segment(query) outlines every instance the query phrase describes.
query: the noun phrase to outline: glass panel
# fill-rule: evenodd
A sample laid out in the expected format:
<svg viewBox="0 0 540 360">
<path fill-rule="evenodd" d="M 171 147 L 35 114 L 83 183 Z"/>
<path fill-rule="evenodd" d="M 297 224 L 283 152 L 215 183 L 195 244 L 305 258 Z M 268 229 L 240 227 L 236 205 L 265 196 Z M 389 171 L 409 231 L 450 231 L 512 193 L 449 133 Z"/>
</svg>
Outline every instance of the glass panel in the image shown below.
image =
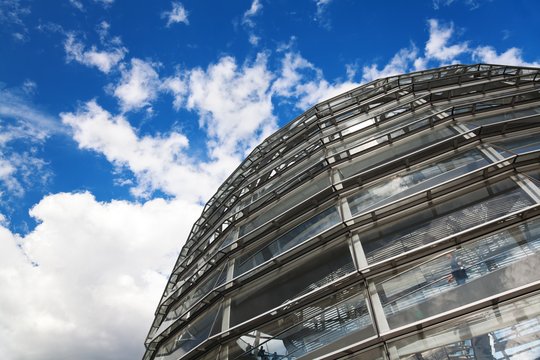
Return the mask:
<svg viewBox="0 0 540 360">
<path fill-rule="evenodd" d="M 446 127 L 440 129 L 425 131 L 416 136 L 409 138 L 403 140 L 395 143 L 391 146 L 387 146 L 373 153 L 371 153 L 355 162 L 341 169 L 342 175 L 347 178 L 359 172 L 365 171 L 371 168 L 394 159 L 405 155 L 410 152 L 426 147 L 439 141 L 450 137 L 457 134 L 451 127 Z M 375 143 L 370 146 L 376 145 Z"/>
<path fill-rule="evenodd" d="M 523 153 L 540 149 L 540 139 L 539 134 L 530 134 L 525 136 L 517 137 L 513 137 L 502 141 L 496 142 L 494 144 L 501 147 L 514 153 Z"/>
<path fill-rule="evenodd" d="M 272 219 L 302 202 L 318 192 L 330 186 L 330 179 L 327 174 L 323 174 L 322 176 L 315 180 L 296 190 L 292 193 L 267 207 L 255 217 L 245 224 L 240 227 L 239 236 L 243 236 L 253 230 Z"/>
<path fill-rule="evenodd" d="M 384 348 L 382 347 L 378 347 L 367 350 L 360 351 L 353 354 L 341 357 L 340 356 L 340 360 L 363 360 L 361 359 L 370 360 L 385 360 L 386 358 L 384 354 L 385 354 Z"/>
<path fill-rule="evenodd" d="M 385 226 L 379 226 L 360 235 L 364 250 L 369 263 L 380 261 L 417 248 L 421 246 L 497 218 L 526 207 L 534 203 L 527 194 L 510 179 L 504 180 L 453 198 L 443 203 L 413 213 Z"/>
<path fill-rule="evenodd" d="M 406 170 L 363 189 L 358 193 L 353 195 L 348 198 L 350 208 L 353 215 L 392 202 L 416 192 L 426 189 L 484 166 L 489 163 L 483 156 L 479 150 L 474 150 L 468 151 L 446 159 L 437 161 L 413 170 Z"/>
<path fill-rule="evenodd" d="M 414 115 L 407 119 L 402 119 L 398 122 L 388 120 L 381 123 L 376 127 L 363 130 L 365 127 L 373 125 L 375 122 L 374 118 L 371 118 L 346 128 L 341 132 L 343 136 L 362 130 L 356 138 L 352 138 L 345 143 L 341 143 L 330 147 L 328 153 L 333 155 L 345 150 L 353 148 L 358 145 L 369 143 L 377 143 L 376 139 L 379 139 L 384 133 L 390 133 L 403 128 L 435 112 L 436 112 L 436 109 L 428 108 L 416 110 Z M 351 119 L 346 122 L 347 125 L 352 125 Z M 367 146 L 360 146 L 360 148 L 367 148 Z M 342 128 L 341 123 L 339 128 Z"/>
<path fill-rule="evenodd" d="M 236 259 L 235 266 L 235 277 L 275 257 L 301 243 L 328 229 L 341 221 L 337 208 L 331 207 L 309 219 L 276 239 L 269 244 L 265 244 L 262 248 L 249 249 Z"/>
<path fill-rule="evenodd" d="M 220 348 L 218 347 L 200 357 L 200 360 L 217 360 L 226 359 L 226 354 L 224 357 L 220 357 Z"/>
<path fill-rule="evenodd" d="M 275 354 L 281 359 L 295 359 L 322 347 L 342 339 L 341 346 L 361 340 L 374 335 L 372 324 L 362 292 L 362 288 L 358 284 L 335 293 L 308 306 L 279 318 L 256 329 L 246 333 L 229 344 L 229 354 L 231 359 L 253 359 L 254 354 L 264 358 Z"/>
<path fill-rule="evenodd" d="M 273 175 L 272 179 L 261 187 L 253 192 L 252 196 L 242 202 L 238 208 L 242 208 L 254 202 L 274 190 L 293 180 L 300 174 L 317 165 L 324 161 L 324 156 L 320 151 L 307 158 L 303 158 L 300 162 L 293 166 L 293 170 L 286 171 L 278 176 Z M 271 172 L 275 174 L 275 171 Z"/>
<path fill-rule="evenodd" d="M 532 178 L 535 185 L 540 189 L 540 169 L 535 169 L 537 170 L 529 171 L 526 174 Z"/>
<path fill-rule="evenodd" d="M 166 317 L 158 329 L 157 333 L 159 333 L 166 328 L 181 316 L 185 314 L 184 319 L 188 319 L 190 314 L 185 312 L 207 295 L 215 288 L 224 283 L 226 279 L 226 273 L 225 269 L 228 262 L 226 262 L 218 268 L 198 285 L 191 289 L 187 294 L 183 295 L 182 299 L 168 312 Z"/>
<path fill-rule="evenodd" d="M 225 235 L 217 242 L 214 242 L 211 249 L 202 249 L 204 252 L 203 256 L 195 263 L 188 264 L 189 268 L 175 286 L 171 289 L 170 294 L 179 288 L 183 286 L 187 279 L 191 282 L 195 282 L 209 270 L 224 254 L 218 254 L 218 251 L 229 245 L 235 238 L 236 234 L 236 230 L 233 226 L 229 226 L 225 231 Z"/>
<path fill-rule="evenodd" d="M 286 266 L 274 271 L 238 290 L 232 295 L 231 310 L 231 326 L 239 324 L 280 305 L 309 292 L 356 270 L 355 269 L 347 243 L 344 238 L 340 244 L 331 248 L 319 249 L 301 258 Z"/>
<path fill-rule="evenodd" d="M 216 304 L 209 310 L 187 326 L 163 345 L 157 349 L 155 360 L 176 360 L 197 346 L 209 337 L 216 334 L 221 330 L 222 314 L 221 304 Z"/>
<path fill-rule="evenodd" d="M 536 219 L 490 235 L 408 270 L 377 285 L 377 291 L 382 302 L 387 319 L 391 327 L 398 327 L 496 294 L 540 280 L 540 272 L 536 271 L 540 266 L 540 219 Z"/>
<path fill-rule="evenodd" d="M 401 339 L 389 345 L 390 352 L 397 352 L 400 359 L 415 360 L 473 359 L 484 360 L 506 359 L 511 360 L 540 359 L 540 296 L 536 295 L 532 297 L 489 309 L 459 318 L 436 327 Z"/>
</svg>

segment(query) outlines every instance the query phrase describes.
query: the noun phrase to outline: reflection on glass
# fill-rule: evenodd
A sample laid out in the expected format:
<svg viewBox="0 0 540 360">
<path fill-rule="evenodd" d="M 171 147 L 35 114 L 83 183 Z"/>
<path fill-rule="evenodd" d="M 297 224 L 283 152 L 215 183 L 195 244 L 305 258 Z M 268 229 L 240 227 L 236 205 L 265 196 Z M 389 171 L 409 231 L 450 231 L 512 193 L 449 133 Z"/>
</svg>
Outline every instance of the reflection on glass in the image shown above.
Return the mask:
<svg viewBox="0 0 540 360">
<path fill-rule="evenodd" d="M 385 354 L 384 356 L 385 351 L 383 347 L 377 347 L 375 348 L 361 351 L 347 356 L 341 357 L 340 356 L 340 360 L 357 360 L 361 359 L 372 360 L 384 360 L 386 359 Z"/>
<path fill-rule="evenodd" d="M 440 161 L 423 166 L 417 169 L 404 171 L 363 189 L 358 193 L 353 195 L 348 198 L 350 208 L 353 215 L 397 200 L 411 194 L 431 187 L 479 168 L 488 164 L 488 161 L 482 156 L 481 152 L 475 149 L 457 155 Z"/>
<path fill-rule="evenodd" d="M 509 139 L 497 142 L 494 143 L 494 144 L 503 148 L 510 151 L 510 152 L 519 154 L 524 153 L 531 151 L 535 151 L 540 149 L 540 139 L 537 134 L 533 134 L 520 137 L 513 137 Z"/>
<path fill-rule="evenodd" d="M 383 121 L 376 127 L 365 129 L 367 127 L 375 124 L 375 118 L 379 118 L 380 121 L 381 116 L 377 116 L 360 122 L 356 118 L 350 119 L 339 125 L 338 129 L 343 129 L 341 132 L 341 136 L 345 136 L 361 130 L 357 138 L 349 140 L 346 144 L 337 144 L 329 148 L 329 154 L 336 154 L 348 148 L 352 148 L 358 145 L 366 149 L 366 146 L 360 144 L 371 142 L 385 133 L 391 133 L 397 131 L 404 131 L 400 129 L 408 126 L 412 129 L 416 127 L 416 122 L 424 122 L 417 120 L 426 117 L 437 111 L 437 109 L 427 107 L 416 111 L 414 116 L 399 122 L 391 121 Z"/>
<path fill-rule="evenodd" d="M 540 274 L 537 270 L 540 266 L 540 219 L 535 219 L 487 236 L 406 271 L 377 285 L 377 290 L 390 326 L 396 327 L 412 322 L 521 286 L 540 280 Z"/>
<path fill-rule="evenodd" d="M 359 172 L 365 171 L 371 168 L 392 160 L 410 152 L 423 148 L 450 137 L 457 134 L 454 129 L 449 127 L 443 127 L 421 132 L 419 134 L 395 143 L 390 146 L 383 147 L 375 152 L 371 152 L 357 161 L 345 167 L 340 170 L 344 177 L 347 178 Z M 374 142 L 380 143 L 380 141 L 375 140 L 370 146 L 376 145 Z"/>
<path fill-rule="evenodd" d="M 272 272 L 259 279 L 254 280 L 249 286 L 245 286 L 240 290 L 233 294 L 231 304 L 231 326 L 241 323 L 320 287 L 354 271 L 354 266 L 347 242 L 343 238 L 341 243 L 332 248 L 319 249 L 297 260 L 293 263 Z"/>
<path fill-rule="evenodd" d="M 231 226 L 225 230 L 225 235 L 217 242 L 213 243 L 211 249 L 203 249 L 204 253 L 202 257 L 194 264 L 191 264 L 190 268 L 182 275 L 182 279 L 186 282 L 185 279 L 192 283 L 196 282 L 202 276 L 215 264 L 219 257 L 214 255 L 218 254 L 218 251 L 227 246 L 232 242 L 236 235 L 236 230 Z M 175 291 L 183 285 L 177 284 L 171 291 Z"/>
<path fill-rule="evenodd" d="M 308 306 L 298 310 L 249 332 L 241 336 L 229 344 L 229 359 L 257 359 L 253 356 L 270 359 L 276 354 L 279 359 L 290 360 L 295 359 L 336 341 L 351 336 L 351 343 L 374 335 L 374 331 L 364 298 L 360 287 L 355 285 L 313 303 Z"/>
<path fill-rule="evenodd" d="M 239 232 L 239 236 L 243 236 L 253 230 L 270 220 L 282 214 L 286 211 L 297 205 L 330 185 L 330 181 L 329 177 L 325 175 L 316 179 L 302 187 L 293 191 L 285 197 L 281 198 L 277 203 L 273 203 L 271 207 L 266 207 L 263 211 L 259 213 L 252 219 L 240 227 Z"/>
<path fill-rule="evenodd" d="M 270 172 L 260 177 L 252 183 L 252 186 L 257 187 L 251 195 L 246 195 L 246 198 L 239 203 L 235 208 L 235 210 L 239 210 L 255 202 L 275 190 L 281 189 L 290 186 L 298 178 L 298 174 L 302 174 L 315 167 L 322 166 L 325 158 L 321 151 L 319 151 L 307 157 L 303 157 L 295 161 L 290 161 L 282 164 Z M 294 170 L 287 171 L 283 171 L 283 169 L 294 166 Z M 259 185 L 259 181 L 268 181 L 263 185 Z M 276 169 L 283 172 L 278 175 Z"/>
<path fill-rule="evenodd" d="M 504 180 L 453 198 L 443 203 L 416 212 L 387 225 L 377 227 L 370 231 L 360 234 L 365 253 L 369 263 L 380 261 L 417 248 L 421 246 L 495 219 L 533 204 L 533 202 L 527 194 L 510 179 Z"/>
<path fill-rule="evenodd" d="M 390 351 L 396 351 L 400 359 L 417 360 L 473 359 L 478 360 L 531 360 L 540 358 L 540 296 L 536 295 L 513 303 L 492 308 L 456 319 L 443 325 L 403 338 L 389 345 Z"/>
<path fill-rule="evenodd" d="M 340 216 L 336 207 L 331 207 L 309 219 L 303 223 L 295 227 L 262 248 L 252 249 L 237 258 L 235 264 L 235 276 L 239 275 L 263 263 L 303 242 L 328 229 L 340 221 Z"/>
<path fill-rule="evenodd" d="M 510 111 L 500 114 L 494 115 L 490 115 L 479 118 L 478 117 L 471 121 L 467 122 L 467 124 L 471 124 L 475 127 L 483 125 L 488 124 L 510 120 L 522 117 L 538 114 L 540 113 L 540 107 L 534 107 L 532 108 Z M 478 104 L 475 110 L 482 110 Z M 484 106 L 487 107 L 487 105 Z"/>
<path fill-rule="evenodd" d="M 176 360 L 197 346 L 209 337 L 216 334 L 221 330 L 222 314 L 221 304 L 216 304 L 206 312 L 198 317 L 197 319 L 181 330 L 178 334 L 174 336 L 157 350 L 155 360 Z"/>
<path fill-rule="evenodd" d="M 218 268 L 202 282 L 194 288 L 189 291 L 177 304 L 173 309 L 168 312 L 166 317 L 160 326 L 157 332 L 158 333 L 165 329 L 173 322 L 183 315 L 185 314 L 184 318 L 188 318 L 190 313 L 186 313 L 189 309 L 207 295 L 215 288 L 224 283 L 226 278 L 226 262 Z"/>
</svg>

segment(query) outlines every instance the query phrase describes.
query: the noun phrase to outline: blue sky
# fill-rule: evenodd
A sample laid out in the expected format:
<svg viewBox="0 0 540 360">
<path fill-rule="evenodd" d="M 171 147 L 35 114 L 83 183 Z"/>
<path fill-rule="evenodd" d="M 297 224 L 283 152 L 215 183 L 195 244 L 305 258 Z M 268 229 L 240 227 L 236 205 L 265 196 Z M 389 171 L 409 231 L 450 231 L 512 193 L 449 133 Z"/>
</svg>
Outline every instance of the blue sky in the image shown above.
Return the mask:
<svg viewBox="0 0 540 360">
<path fill-rule="evenodd" d="M 274 131 L 321 100 L 380 77 L 449 64 L 485 62 L 540 67 L 540 49 L 538 45 L 540 4 L 536 1 L 427 0 L 423 1 L 284 0 L 158 1 L 94 0 L 0 0 L 0 285 L 0 353 L 4 359 L 134 359 L 142 357 L 144 339 L 168 275 L 191 226 L 206 201 L 253 147 Z"/>
</svg>

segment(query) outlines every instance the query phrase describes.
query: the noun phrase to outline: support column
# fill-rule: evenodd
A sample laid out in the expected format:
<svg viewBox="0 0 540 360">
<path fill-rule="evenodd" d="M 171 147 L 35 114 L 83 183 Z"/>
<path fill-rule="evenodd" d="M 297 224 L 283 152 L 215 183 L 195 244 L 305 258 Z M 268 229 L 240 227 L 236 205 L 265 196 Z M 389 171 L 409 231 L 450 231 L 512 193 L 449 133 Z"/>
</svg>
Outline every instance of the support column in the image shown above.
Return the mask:
<svg viewBox="0 0 540 360">
<path fill-rule="evenodd" d="M 227 296 L 223 301 L 223 312 L 222 317 L 221 328 L 222 332 L 227 331 L 230 327 L 231 302 L 230 296 Z M 234 267 L 235 259 L 231 257 L 228 261 L 226 272 L 226 278 L 225 282 L 228 283 L 233 279 L 234 273 Z M 224 344 L 221 348 L 219 356 L 220 356 L 220 359 L 227 360 L 228 358 L 228 346 Z M 225 288 L 229 288 L 233 284 L 228 284 Z"/>
</svg>

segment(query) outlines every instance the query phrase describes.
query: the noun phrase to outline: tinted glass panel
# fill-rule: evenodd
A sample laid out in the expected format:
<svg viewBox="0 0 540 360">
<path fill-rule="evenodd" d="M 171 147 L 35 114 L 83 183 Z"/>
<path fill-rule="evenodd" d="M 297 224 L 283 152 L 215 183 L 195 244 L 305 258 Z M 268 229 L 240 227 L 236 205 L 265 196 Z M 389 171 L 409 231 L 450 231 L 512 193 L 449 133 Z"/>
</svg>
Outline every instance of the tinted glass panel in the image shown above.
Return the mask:
<svg viewBox="0 0 540 360">
<path fill-rule="evenodd" d="M 302 202 L 306 200 L 313 195 L 327 187 L 330 186 L 330 179 L 325 173 L 324 176 L 310 182 L 301 188 L 284 197 L 277 202 L 275 202 L 267 206 L 263 211 L 259 213 L 245 224 L 240 227 L 239 236 L 243 236 L 258 227 Z"/>
<path fill-rule="evenodd" d="M 389 345 L 389 346 L 397 351 L 400 359 L 417 360 L 475 359 L 488 360 L 503 359 L 518 360 L 540 359 L 540 299 L 539 295 L 507 305 L 504 305 L 489 309 L 448 322 L 443 325 L 404 338 Z"/>
<path fill-rule="evenodd" d="M 164 320 L 158 329 L 158 333 L 165 329 L 176 320 L 182 316 L 185 320 L 189 317 L 189 313 L 186 313 L 189 309 L 207 295 L 215 288 L 224 283 L 226 278 L 226 263 L 215 270 L 204 280 L 193 288 L 179 300 L 175 306 L 168 312 Z"/>
<path fill-rule="evenodd" d="M 336 224 L 340 221 L 340 217 L 337 208 L 331 207 L 309 219 L 303 223 L 295 227 L 291 230 L 270 243 L 260 248 L 253 249 L 248 251 L 236 259 L 235 266 L 235 276 L 239 275 L 263 263 L 322 232 L 327 229 Z"/>
<path fill-rule="evenodd" d="M 528 135 L 516 138 L 511 138 L 503 141 L 495 142 L 494 144 L 501 147 L 514 153 L 523 153 L 540 149 L 540 138 L 537 134 Z"/>
<path fill-rule="evenodd" d="M 350 343 L 372 336 L 374 332 L 361 287 L 354 286 L 337 292 L 330 296 L 317 301 L 308 306 L 279 318 L 241 336 L 229 344 L 229 354 L 231 359 L 253 359 L 253 356 L 273 356 L 274 352 L 282 359 L 294 359 L 327 345 L 339 339 L 350 339 Z"/>
<path fill-rule="evenodd" d="M 231 327 L 260 314 L 333 281 L 355 270 L 348 245 L 343 238 L 342 243 L 336 247 L 320 249 L 297 260 L 290 264 L 275 271 L 235 292 L 232 297 L 231 310 Z"/>
<path fill-rule="evenodd" d="M 501 181 L 451 199 L 446 202 L 416 212 L 399 220 L 384 226 L 380 226 L 370 231 L 359 234 L 369 263 L 380 261 L 414 249 L 418 247 L 495 219 L 533 204 L 529 196 L 510 179 Z"/>
<path fill-rule="evenodd" d="M 363 189 L 358 193 L 353 195 L 348 198 L 350 208 L 353 215 L 397 200 L 418 191 L 429 188 L 451 179 L 475 170 L 489 163 L 478 150 L 472 150 L 458 155 L 451 158 L 438 161 L 414 170 L 404 171 L 391 177 Z"/>
<path fill-rule="evenodd" d="M 540 266 L 540 219 L 536 219 L 488 236 L 408 270 L 377 285 L 377 291 L 382 302 L 390 327 L 398 327 L 493 295 L 540 280 L 540 274 L 537 270 Z"/>
<path fill-rule="evenodd" d="M 209 337 L 217 333 L 221 330 L 222 314 L 221 304 L 217 304 L 199 317 L 174 336 L 157 350 L 155 360 L 176 360 L 197 346 Z"/>
<path fill-rule="evenodd" d="M 397 142 L 391 146 L 387 146 L 375 152 L 371 153 L 350 165 L 340 169 L 345 179 L 357 173 L 361 172 L 378 165 L 404 155 L 409 152 L 420 149 L 444 139 L 457 134 L 453 129 L 447 127 L 423 132 L 416 136 Z M 365 150 L 378 144 L 377 139 L 363 145 L 366 148 L 356 149 L 356 147 L 354 152 Z"/>
</svg>

